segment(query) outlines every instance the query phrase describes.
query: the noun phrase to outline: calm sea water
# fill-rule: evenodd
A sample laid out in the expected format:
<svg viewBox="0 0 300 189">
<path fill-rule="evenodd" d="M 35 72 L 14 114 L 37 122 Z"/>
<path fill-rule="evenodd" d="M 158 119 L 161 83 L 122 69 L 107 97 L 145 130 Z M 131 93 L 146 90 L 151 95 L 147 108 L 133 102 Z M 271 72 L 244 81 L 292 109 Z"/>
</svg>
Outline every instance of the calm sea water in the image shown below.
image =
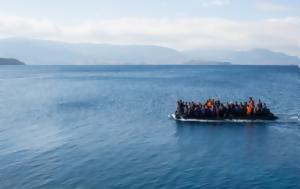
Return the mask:
<svg viewBox="0 0 300 189">
<path fill-rule="evenodd" d="M 24 66 L 1 66 L 0 71 L 0 189 L 60 188 L 69 189 L 124 188 L 300 188 L 300 154 L 299 97 L 300 81 L 298 68 L 290 66 Z M 268 104 L 271 110 L 281 118 L 277 122 L 265 123 L 203 123 L 199 124 L 177 123 L 167 116 L 175 110 L 175 103 L 177 99 L 202 101 L 210 97 L 219 97 L 222 101 L 247 100 L 249 96 L 260 98 Z"/>
</svg>

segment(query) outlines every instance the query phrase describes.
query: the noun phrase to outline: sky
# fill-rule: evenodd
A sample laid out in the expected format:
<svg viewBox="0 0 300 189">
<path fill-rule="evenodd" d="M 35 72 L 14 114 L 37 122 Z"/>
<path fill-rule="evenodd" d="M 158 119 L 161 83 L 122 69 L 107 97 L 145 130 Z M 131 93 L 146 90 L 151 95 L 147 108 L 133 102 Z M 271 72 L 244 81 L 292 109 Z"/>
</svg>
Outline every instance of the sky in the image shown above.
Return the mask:
<svg viewBox="0 0 300 189">
<path fill-rule="evenodd" d="M 117 44 L 139 44 L 156 45 L 173 48 L 180 50 L 187 50 L 200 48 L 213 49 L 227 49 L 244 50 L 256 48 L 264 48 L 275 51 L 283 52 L 290 55 L 300 56 L 300 0 L 253 0 L 249 1 L 239 0 L 8 0 L 0 0 L 0 38 L 14 37 L 44 39 L 72 42 L 108 43 Z"/>
</svg>

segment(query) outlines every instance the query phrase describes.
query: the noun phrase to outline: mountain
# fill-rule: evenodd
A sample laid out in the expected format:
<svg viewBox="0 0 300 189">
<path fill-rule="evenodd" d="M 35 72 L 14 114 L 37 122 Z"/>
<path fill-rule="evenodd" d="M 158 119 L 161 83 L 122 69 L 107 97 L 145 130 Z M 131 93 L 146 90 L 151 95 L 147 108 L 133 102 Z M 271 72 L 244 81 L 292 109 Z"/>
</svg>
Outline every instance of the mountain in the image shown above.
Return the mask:
<svg viewBox="0 0 300 189">
<path fill-rule="evenodd" d="M 102 44 L 80 43 L 69 43 L 45 40 L 9 38 L 7 39 L 0 39 L 0 56 L 13 57 L 24 60 L 27 64 L 36 65 L 51 65 L 55 64 L 66 65 L 78 65 L 82 64 L 86 65 L 93 64 L 179 64 L 187 60 L 184 54 L 173 49 L 163 47 L 146 45 L 120 45 Z"/>
<path fill-rule="evenodd" d="M 221 65 L 236 64 L 247 65 L 251 64 L 258 65 L 299 65 L 300 63 L 299 57 L 286 55 L 286 54 L 278 52 L 274 52 L 264 49 L 254 49 L 246 51 L 238 51 L 227 49 L 198 49 L 180 52 L 174 49 L 157 46 L 147 45 L 121 45 L 103 44 L 81 43 L 70 43 L 46 40 L 14 38 L 8 38 L 4 39 L 0 39 L 0 57 L 12 57 L 23 60 L 30 65 L 74 65 L 121 64 L 186 64 L 209 65 Z"/>
<path fill-rule="evenodd" d="M 24 65 L 26 64 L 16 59 L 10 58 L 0 58 L 0 65 Z"/>
<path fill-rule="evenodd" d="M 246 51 L 237 51 L 226 49 L 197 49 L 193 50 L 183 52 L 189 57 L 192 58 L 200 58 L 204 60 L 222 61 L 231 62 L 232 64 L 251 65 L 299 65 L 300 61 L 299 57 L 295 56 L 291 56 L 283 53 L 278 52 L 274 52 L 266 49 L 254 49 Z"/>
</svg>

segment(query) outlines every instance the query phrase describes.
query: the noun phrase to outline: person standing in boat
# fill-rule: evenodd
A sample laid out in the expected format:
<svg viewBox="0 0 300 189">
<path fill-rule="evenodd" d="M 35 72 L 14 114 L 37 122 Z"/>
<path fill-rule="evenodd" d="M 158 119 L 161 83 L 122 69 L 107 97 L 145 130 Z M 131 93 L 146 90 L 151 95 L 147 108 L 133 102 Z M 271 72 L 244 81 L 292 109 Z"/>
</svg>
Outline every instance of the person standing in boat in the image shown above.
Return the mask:
<svg viewBox="0 0 300 189">
<path fill-rule="evenodd" d="M 254 108 L 255 104 L 255 103 L 253 99 L 253 97 L 249 97 L 249 103 L 252 108 Z"/>
<path fill-rule="evenodd" d="M 253 115 L 253 113 L 255 109 L 254 110 L 255 106 L 255 103 L 253 99 L 253 97 L 249 97 L 249 105 L 251 109 L 251 115 Z M 247 110 L 247 112 L 248 112 L 248 111 Z"/>
</svg>

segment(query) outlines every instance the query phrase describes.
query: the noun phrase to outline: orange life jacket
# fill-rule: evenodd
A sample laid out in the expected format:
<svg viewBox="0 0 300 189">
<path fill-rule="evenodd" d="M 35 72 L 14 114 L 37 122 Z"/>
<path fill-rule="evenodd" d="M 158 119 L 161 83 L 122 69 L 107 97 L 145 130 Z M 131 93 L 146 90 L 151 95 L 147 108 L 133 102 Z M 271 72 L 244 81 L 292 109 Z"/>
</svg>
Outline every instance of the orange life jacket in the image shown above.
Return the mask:
<svg viewBox="0 0 300 189">
<path fill-rule="evenodd" d="M 211 100 L 210 102 L 209 100 L 207 103 L 208 108 L 211 108 L 212 104 Z"/>
<path fill-rule="evenodd" d="M 250 105 L 248 105 L 247 108 L 247 115 L 251 115 L 252 111 L 252 109 Z"/>
</svg>

